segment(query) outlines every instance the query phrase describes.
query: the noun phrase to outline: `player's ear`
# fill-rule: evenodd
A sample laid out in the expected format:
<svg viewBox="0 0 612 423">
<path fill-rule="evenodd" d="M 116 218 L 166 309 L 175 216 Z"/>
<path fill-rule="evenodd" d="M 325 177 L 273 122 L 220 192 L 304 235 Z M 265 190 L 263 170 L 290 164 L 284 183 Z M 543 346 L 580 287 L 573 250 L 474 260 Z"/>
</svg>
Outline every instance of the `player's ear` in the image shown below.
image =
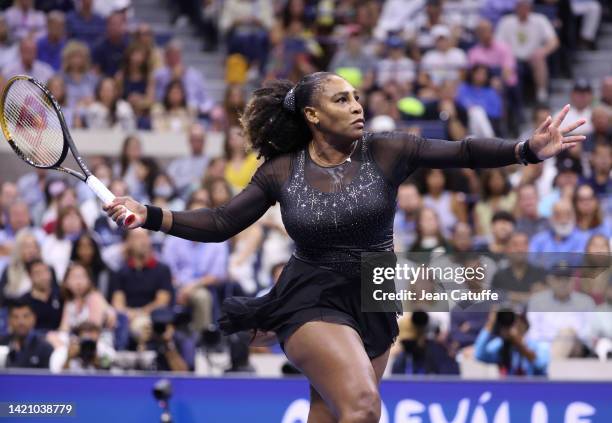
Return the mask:
<svg viewBox="0 0 612 423">
<path fill-rule="evenodd" d="M 317 110 L 314 107 L 308 106 L 303 109 L 306 121 L 314 125 L 318 125 L 320 119 L 319 118 Z"/>
</svg>

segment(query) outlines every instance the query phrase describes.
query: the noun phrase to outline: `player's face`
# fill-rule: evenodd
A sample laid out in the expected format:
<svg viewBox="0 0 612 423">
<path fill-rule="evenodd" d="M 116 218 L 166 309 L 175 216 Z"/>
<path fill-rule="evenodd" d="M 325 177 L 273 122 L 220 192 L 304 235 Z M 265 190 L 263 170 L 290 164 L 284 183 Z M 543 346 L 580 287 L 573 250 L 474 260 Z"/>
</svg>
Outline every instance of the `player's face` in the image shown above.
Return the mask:
<svg viewBox="0 0 612 423">
<path fill-rule="evenodd" d="M 365 124 L 363 112 L 363 108 L 359 102 L 359 94 L 352 85 L 342 78 L 337 76 L 332 76 L 325 81 L 321 91 L 316 96 L 314 107 L 307 107 L 305 111 L 308 120 L 319 130 L 336 138 L 345 139 L 352 141 L 359 138 L 363 135 Z"/>
</svg>

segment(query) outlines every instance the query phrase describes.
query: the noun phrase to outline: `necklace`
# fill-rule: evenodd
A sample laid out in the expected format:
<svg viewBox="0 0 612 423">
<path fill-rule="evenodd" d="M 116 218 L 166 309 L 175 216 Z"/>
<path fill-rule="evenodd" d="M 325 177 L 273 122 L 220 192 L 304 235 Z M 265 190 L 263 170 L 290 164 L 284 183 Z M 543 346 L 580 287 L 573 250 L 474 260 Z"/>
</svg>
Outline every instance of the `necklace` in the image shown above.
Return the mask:
<svg viewBox="0 0 612 423">
<path fill-rule="evenodd" d="M 347 162 L 351 162 L 351 158 L 356 148 L 358 139 L 352 142 L 353 145 L 351 151 L 343 160 L 338 163 L 333 163 L 329 162 L 324 159 L 320 158 L 316 153 L 313 141 L 309 145 L 309 152 L 312 159 L 318 164 L 325 167 L 329 167 L 338 166 L 343 164 Z"/>
</svg>

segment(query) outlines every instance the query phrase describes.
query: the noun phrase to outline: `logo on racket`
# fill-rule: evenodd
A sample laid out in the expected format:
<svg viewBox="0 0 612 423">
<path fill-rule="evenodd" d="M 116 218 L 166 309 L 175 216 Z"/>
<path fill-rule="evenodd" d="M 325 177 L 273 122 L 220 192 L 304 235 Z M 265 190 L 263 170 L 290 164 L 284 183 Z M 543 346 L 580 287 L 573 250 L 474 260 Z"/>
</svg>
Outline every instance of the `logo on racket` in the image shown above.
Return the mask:
<svg viewBox="0 0 612 423">
<path fill-rule="evenodd" d="M 43 138 L 43 133 L 47 126 L 47 114 L 45 108 L 35 96 L 28 95 L 25 100 L 19 111 L 19 117 L 16 123 L 15 133 L 21 135 L 26 139 L 28 144 L 34 148 L 38 148 Z"/>
</svg>

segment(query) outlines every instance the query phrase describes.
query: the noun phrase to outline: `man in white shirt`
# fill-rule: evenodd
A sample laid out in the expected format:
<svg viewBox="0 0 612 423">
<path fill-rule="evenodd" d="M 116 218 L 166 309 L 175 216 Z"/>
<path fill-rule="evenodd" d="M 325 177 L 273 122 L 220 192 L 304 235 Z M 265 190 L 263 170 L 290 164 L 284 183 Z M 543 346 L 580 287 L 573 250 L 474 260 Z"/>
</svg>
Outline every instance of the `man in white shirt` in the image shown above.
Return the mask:
<svg viewBox="0 0 612 423">
<path fill-rule="evenodd" d="M 518 0 L 516 6 L 516 13 L 508 15 L 501 19 L 496 30 L 496 38 L 510 46 L 513 53 L 519 62 L 519 69 L 523 69 L 521 77 L 525 75 L 524 69 L 527 64 L 533 73 L 534 80 L 536 87 L 536 97 L 539 102 L 545 102 L 548 98 L 548 72 L 547 57 L 559 47 L 559 41 L 552 25 L 544 15 L 537 13 L 532 13 L 532 0 Z"/>
<path fill-rule="evenodd" d="M 398 83 L 402 88 L 402 92 L 408 90 L 416 75 L 414 62 L 405 55 L 405 43 L 399 36 L 393 35 L 387 39 L 386 44 L 388 50 L 388 54 L 386 58 L 379 61 L 376 70 L 376 78 L 378 86 L 382 87 L 389 83 Z"/>
<path fill-rule="evenodd" d="M 36 38 L 43 36 L 46 30 L 46 21 L 45 14 L 35 9 L 33 4 L 34 0 L 16 0 L 10 8 L 6 10 L 5 17 L 14 38 L 21 39 L 28 36 L 32 36 Z"/>
<path fill-rule="evenodd" d="M 468 62 L 467 57 L 464 51 L 452 45 L 450 30 L 446 26 L 438 25 L 433 27 L 431 32 L 435 40 L 435 49 L 427 52 L 424 56 L 421 65 L 423 70 L 429 74 L 434 84 L 438 86 L 446 80 L 457 81 L 461 79 L 463 70 L 467 67 Z"/>
<path fill-rule="evenodd" d="M 201 124 L 195 123 L 190 128 L 188 136 L 188 140 L 191 152 L 191 156 L 178 158 L 172 161 L 169 165 L 167 170 L 168 174 L 172 179 L 179 193 L 183 198 L 189 192 L 192 187 L 200 183 L 208 165 L 209 159 L 204 153 L 205 137 L 205 131 Z"/>
<path fill-rule="evenodd" d="M 37 55 L 37 46 L 35 40 L 29 36 L 20 40 L 19 51 L 19 60 L 9 64 L 2 70 L 2 74 L 6 79 L 19 74 L 27 74 L 44 83 L 53 76 L 54 72 L 52 68 L 47 64 L 36 59 Z"/>
<path fill-rule="evenodd" d="M 587 122 L 579 128 L 570 133 L 572 135 L 588 135 L 593 132 L 592 115 L 592 108 L 593 96 L 591 84 L 586 78 L 578 78 L 574 83 L 570 98 L 571 109 L 566 118 L 570 121 L 574 121 L 583 119 Z"/>
</svg>

